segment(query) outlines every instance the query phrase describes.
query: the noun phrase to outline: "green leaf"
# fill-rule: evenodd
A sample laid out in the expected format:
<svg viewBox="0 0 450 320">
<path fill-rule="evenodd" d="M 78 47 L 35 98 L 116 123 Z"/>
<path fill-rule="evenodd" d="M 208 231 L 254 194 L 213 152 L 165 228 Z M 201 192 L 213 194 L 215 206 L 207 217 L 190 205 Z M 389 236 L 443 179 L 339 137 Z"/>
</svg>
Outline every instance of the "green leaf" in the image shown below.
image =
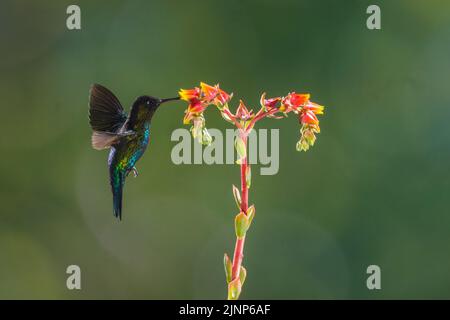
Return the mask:
<svg viewBox="0 0 450 320">
<path fill-rule="evenodd" d="M 246 156 L 246 145 L 242 138 L 238 136 L 235 140 L 235 147 L 238 155 L 240 159 L 244 159 Z"/>
<path fill-rule="evenodd" d="M 249 228 L 255 215 L 255 209 L 254 205 L 252 205 L 247 209 L 247 213 L 248 225 L 247 229 Z"/>
<path fill-rule="evenodd" d="M 231 282 L 232 272 L 232 265 L 231 261 L 226 253 L 224 255 L 224 266 L 226 278 L 227 283 L 229 283 Z"/>
<path fill-rule="evenodd" d="M 236 300 L 238 299 L 241 292 L 241 290 L 242 286 L 239 278 L 236 278 L 228 284 L 228 300 Z"/>
<path fill-rule="evenodd" d="M 251 168 L 248 164 L 246 171 L 246 183 L 247 189 L 250 189 L 251 183 Z"/>
<path fill-rule="evenodd" d="M 239 238 L 243 238 L 245 235 L 249 225 L 247 216 L 242 212 L 240 212 L 235 218 L 235 228 L 236 236 Z"/>
<path fill-rule="evenodd" d="M 247 275 L 247 273 L 246 269 L 242 266 L 241 265 L 240 274 L 239 272 L 239 277 L 241 284 L 241 286 L 243 286 Z"/>
<path fill-rule="evenodd" d="M 233 186 L 233 195 L 237 206 L 240 211 L 241 205 L 241 197 L 239 189 L 234 185 Z"/>
</svg>

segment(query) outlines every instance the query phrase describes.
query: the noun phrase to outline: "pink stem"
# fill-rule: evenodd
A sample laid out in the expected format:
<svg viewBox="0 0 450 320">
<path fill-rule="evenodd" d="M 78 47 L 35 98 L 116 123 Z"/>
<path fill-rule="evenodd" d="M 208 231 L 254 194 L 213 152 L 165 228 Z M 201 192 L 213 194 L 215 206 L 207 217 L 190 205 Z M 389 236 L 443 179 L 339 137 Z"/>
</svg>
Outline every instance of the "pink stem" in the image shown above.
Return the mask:
<svg viewBox="0 0 450 320">
<path fill-rule="evenodd" d="M 238 129 L 242 128 L 241 127 L 240 123 L 238 122 L 240 121 L 237 121 L 235 116 L 228 110 L 230 109 L 224 108 L 223 111 L 233 122 Z"/>
<path fill-rule="evenodd" d="M 277 110 L 279 109 L 273 108 L 273 109 L 259 113 L 259 111 L 257 114 L 251 121 L 249 126 L 248 127 L 249 129 L 247 130 L 251 130 L 255 124 L 256 122 L 265 117 L 269 115 L 272 115 L 279 111 Z"/>
<path fill-rule="evenodd" d="M 243 258 L 243 254 L 245 239 L 245 235 L 244 237 L 236 239 L 235 249 L 233 258 L 232 271 L 232 281 L 240 276 L 239 275 Z M 249 165 L 247 161 L 247 156 L 242 161 L 240 166 L 241 172 L 241 211 L 247 214 L 248 206 L 248 199 L 247 176 L 247 169 Z M 247 135 L 242 136 L 245 146 L 247 146 Z"/>
<path fill-rule="evenodd" d="M 247 172 L 250 165 L 246 156 L 241 162 L 240 168 L 241 170 L 241 208 L 240 208 L 243 213 L 247 215 L 248 207 L 248 199 L 247 176 Z M 243 258 L 243 254 L 245 241 L 245 235 L 244 237 L 236 239 L 235 249 L 234 251 L 232 267 L 232 281 L 239 277 Z M 241 137 L 244 142 L 246 148 L 247 146 L 248 135 L 257 121 L 269 115 L 275 114 L 278 110 L 274 108 L 274 109 L 267 111 L 260 112 L 253 118 L 245 131 Z M 239 129 L 241 127 L 237 121 L 234 122 Z"/>
</svg>

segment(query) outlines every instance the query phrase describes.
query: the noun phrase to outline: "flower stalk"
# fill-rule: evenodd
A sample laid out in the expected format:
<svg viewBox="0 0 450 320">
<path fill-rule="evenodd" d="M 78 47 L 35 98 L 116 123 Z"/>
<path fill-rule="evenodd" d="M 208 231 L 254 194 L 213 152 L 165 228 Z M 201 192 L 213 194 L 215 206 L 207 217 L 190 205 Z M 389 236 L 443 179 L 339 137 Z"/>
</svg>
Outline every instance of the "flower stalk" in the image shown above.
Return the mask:
<svg viewBox="0 0 450 320">
<path fill-rule="evenodd" d="M 242 161 L 240 166 L 241 178 L 241 211 L 247 218 L 248 202 L 248 198 L 247 175 L 247 168 L 249 165 L 246 156 Z M 233 258 L 232 271 L 232 279 L 236 279 L 239 275 L 240 269 L 242 263 L 244 246 L 245 240 L 245 234 L 241 237 L 237 237 L 235 247 Z M 243 139 L 245 146 L 247 146 L 247 135 Z"/>
<path fill-rule="evenodd" d="M 247 108 L 241 99 L 234 115 L 229 109 L 228 103 L 233 95 L 226 92 L 219 88 L 219 85 L 211 86 L 202 82 L 199 87 L 191 89 L 181 89 L 179 93 L 180 98 L 190 103 L 185 112 L 184 123 L 192 125 L 191 130 L 193 137 L 200 143 L 208 145 L 213 141 L 205 126 L 206 121 L 203 113 L 209 105 L 215 105 L 225 120 L 235 126 L 239 132 L 234 143 L 238 158 L 236 163 L 240 165 L 240 189 L 233 185 L 233 195 L 239 211 L 235 218 L 235 226 L 236 240 L 232 261 L 225 253 L 224 258 L 224 266 L 228 290 L 228 300 L 235 300 L 239 298 L 247 275 L 247 270 L 243 267 L 244 247 L 247 233 L 255 215 L 255 206 L 249 206 L 249 189 L 251 185 L 251 170 L 247 155 L 248 137 L 257 122 L 264 118 L 282 119 L 291 112 L 296 114 L 301 127 L 300 132 L 300 138 L 296 145 L 297 151 L 307 151 L 316 142 L 316 134 L 320 133 L 319 121 L 317 115 L 323 114 L 324 107 L 310 101 L 310 95 L 292 92 L 283 97 L 278 97 L 266 99 L 266 94 L 262 93 L 260 101 L 261 108 L 255 113 Z"/>
</svg>

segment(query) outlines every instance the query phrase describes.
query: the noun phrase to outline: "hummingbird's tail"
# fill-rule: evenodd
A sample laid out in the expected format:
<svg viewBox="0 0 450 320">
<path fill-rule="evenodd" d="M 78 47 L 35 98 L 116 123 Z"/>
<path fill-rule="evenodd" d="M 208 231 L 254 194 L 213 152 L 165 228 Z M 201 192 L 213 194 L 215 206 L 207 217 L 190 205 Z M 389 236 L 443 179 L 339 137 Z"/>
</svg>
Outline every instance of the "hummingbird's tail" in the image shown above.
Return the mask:
<svg viewBox="0 0 450 320">
<path fill-rule="evenodd" d="M 110 172 L 110 179 L 113 196 L 113 208 L 114 216 L 120 220 L 121 220 L 122 216 L 122 198 L 123 188 L 125 180 L 125 175 L 123 171 L 117 168 L 113 168 Z"/>
</svg>

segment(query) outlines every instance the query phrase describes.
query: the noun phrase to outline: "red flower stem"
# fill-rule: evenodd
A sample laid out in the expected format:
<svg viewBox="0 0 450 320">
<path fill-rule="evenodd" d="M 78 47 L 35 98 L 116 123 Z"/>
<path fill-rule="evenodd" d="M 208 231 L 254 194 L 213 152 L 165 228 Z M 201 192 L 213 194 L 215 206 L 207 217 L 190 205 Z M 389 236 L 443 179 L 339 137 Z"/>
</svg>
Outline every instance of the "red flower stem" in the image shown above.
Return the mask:
<svg viewBox="0 0 450 320">
<path fill-rule="evenodd" d="M 248 199 L 247 176 L 247 168 L 249 165 L 247 161 L 247 156 L 241 162 L 240 168 L 241 170 L 241 211 L 245 214 L 247 214 L 248 206 Z M 244 237 L 236 239 L 235 249 L 233 258 L 232 271 L 232 281 L 240 276 L 239 275 L 243 258 L 243 254 L 245 239 L 245 235 Z M 247 135 L 242 136 L 245 146 L 247 146 Z"/>
<path fill-rule="evenodd" d="M 241 211 L 247 215 L 248 205 L 248 198 L 247 177 L 248 167 L 250 167 L 247 160 L 246 156 L 241 162 L 240 168 L 241 170 Z M 234 251 L 232 267 L 232 281 L 239 277 L 241 267 L 243 258 L 243 254 L 245 241 L 245 235 L 244 237 L 236 239 L 235 249 Z M 247 146 L 248 135 L 257 121 L 269 115 L 275 114 L 278 110 L 274 108 L 274 109 L 267 111 L 258 112 L 254 118 L 252 119 L 245 132 L 241 137 L 244 142 L 246 148 Z M 236 126 L 239 128 L 241 127 L 237 121 L 233 118 L 232 118 L 235 122 Z M 231 117 L 232 117 L 228 110 L 224 111 Z"/>
<path fill-rule="evenodd" d="M 223 108 L 222 112 L 224 112 L 233 122 L 238 129 L 242 128 L 241 127 L 240 123 L 238 122 L 240 121 L 237 121 L 235 116 L 230 112 L 228 108 Z"/>
<path fill-rule="evenodd" d="M 258 112 L 254 118 L 251 121 L 248 127 L 248 128 L 252 129 L 256 122 L 265 117 L 269 115 L 272 115 L 278 112 L 278 109 L 274 108 L 268 111 L 265 111 L 261 113 Z"/>
</svg>

